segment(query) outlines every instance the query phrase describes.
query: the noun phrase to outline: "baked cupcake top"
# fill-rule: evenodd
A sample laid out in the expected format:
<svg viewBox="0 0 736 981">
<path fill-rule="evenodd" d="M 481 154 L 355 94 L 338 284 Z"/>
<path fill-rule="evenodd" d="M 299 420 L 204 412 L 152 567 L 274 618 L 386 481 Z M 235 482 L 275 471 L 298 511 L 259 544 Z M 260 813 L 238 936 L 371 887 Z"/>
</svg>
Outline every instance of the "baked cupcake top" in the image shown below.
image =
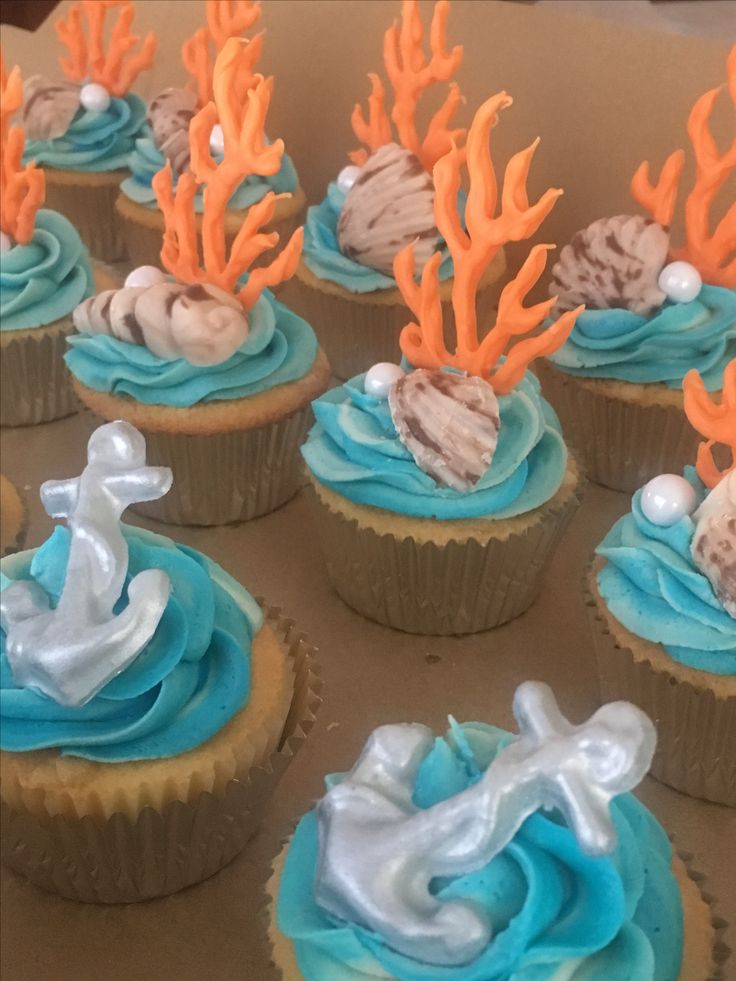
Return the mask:
<svg viewBox="0 0 736 981">
<path fill-rule="evenodd" d="M 60 59 L 65 81 L 53 81 L 40 74 L 26 79 L 23 121 L 28 139 L 24 158 L 60 170 L 90 172 L 106 172 L 127 168 L 129 155 L 145 123 L 145 104 L 128 90 L 140 72 L 151 67 L 158 41 L 152 32 L 141 41 L 130 30 L 134 16 L 133 2 L 110 3 L 105 0 L 86 0 L 71 7 L 66 18 L 59 18 L 56 23 L 57 33 L 68 54 Z M 115 7 L 117 15 L 105 47 L 107 13 Z"/>
<path fill-rule="evenodd" d="M 195 550 L 155 534 L 123 525 L 119 518 L 129 503 L 160 498 L 172 485 L 169 468 L 145 466 L 145 440 L 131 425 L 120 421 L 102 426 L 89 438 L 87 466 L 79 478 L 45 482 L 40 499 L 51 516 L 67 518 L 68 528 L 58 527 L 40 548 L 8 557 L 2 561 L 0 655 L 0 748 L 14 753 L 55 747 L 62 753 L 105 763 L 175 756 L 200 745 L 221 729 L 249 699 L 251 642 L 263 623 L 260 608 L 248 592 L 219 566 Z"/>
<path fill-rule="evenodd" d="M 562 484 L 567 465 L 567 453 L 556 415 L 541 396 L 537 380 L 525 370 L 534 358 L 563 344 L 580 310 L 567 311 L 541 334 L 523 339 L 508 350 L 512 338 L 533 331 L 551 309 L 555 299 L 525 308 L 523 300 L 542 274 L 549 245 L 535 245 L 518 274 L 501 293 L 496 322 L 485 334 L 476 317 L 475 294 L 484 272 L 505 242 L 524 239 L 535 233 L 562 191 L 550 189 L 534 204 L 527 204 L 525 183 L 537 142 L 516 154 L 507 165 L 500 215 L 496 216 L 496 180 L 489 149 L 489 135 L 499 112 L 513 101 L 503 92 L 481 105 L 470 128 L 465 152 L 454 147 L 434 165 L 434 217 L 455 265 L 452 296 L 457 344 L 454 353 L 445 347 L 438 272 L 443 256 L 437 251 L 425 264 L 420 285 L 415 282 L 414 244 L 410 243 L 395 257 L 394 272 L 405 301 L 418 320 L 402 329 L 400 344 L 409 369 L 383 363 L 313 402 L 317 422 L 301 452 L 316 479 L 357 503 L 373 505 L 402 514 L 443 519 L 508 517 L 532 510 L 552 498 Z M 465 229 L 457 213 L 456 199 L 466 155 L 470 186 Z"/>
<path fill-rule="evenodd" d="M 720 390 L 726 365 L 736 354 L 736 260 L 732 257 L 736 220 L 733 207 L 717 222 L 709 216 L 717 194 L 736 168 L 736 141 L 721 154 L 709 129 L 709 118 L 721 89 L 712 89 L 698 99 L 689 116 L 688 129 L 696 165 L 695 182 L 685 202 L 686 244 L 675 248 L 669 234 L 685 159 L 683 150 L 674 151 L 663 166 L 657 185 L 650 183 L 648 162 L 641 164 L 630 185 L 634 199 L 652 216 L 652 221 L 638 216 L 619 216 L 597 220 L 573 238 L 554 267 L 550 291 L 558 295 L 557 308 L 564 310 L 583 302 L 587 305 L 566 343 L 549 359 L 565 372 L 582 377 L 610 379 L 633 383 L 658 383 L 679 390 L 688 369 L 697 368 L 708 391 Z M 736 47 L 728 57 L 728 86 L 731 99 L 736 106 Z"/>
<path fill-rule="evenodd" d="M 561 715 L 548 686 L 528 681 L 517 690 L 513 709 L 521 730 L 518 737 L 481 723 L 451 724 L 447 735 L 437 739 L 422 725 L 387 725 L 373 732 L 351 773 L 327 777 L 327 795 L 299 823 L 285 858 L 276 903 L 277 929 L 291 940 L 298 968 L 305 981 L 341 981 L 387 977 L 405 981 L 549 981 L 563 977 L 665 979 L 679 975 L 683 946 L 683 916 L 679 891 L 671 870 L 672 850 L 662 827 L 629 792 L 644 776 L 654 750 L 655 730 L 648 718 L 631 704 L 620 702 L 601 707 L 588 722 L 574 727 Z"/>
<path fill-rule="evenodd" d="M 660 644 L 670 657 L 686 666 L 720 675 L 736 675 L 736 360 L 731 360 L 725 372 L 722 401 L 711 400 L 703 380 L 694 370 L 684 378 L 685 410 L 691 422 L 706 440 L 699 449 L 697 468 L 687 467 L 683 476 L 667 474 L 655 478 L 633 496 L 632 509 L 615 524 L 596 551 L 607 562 L 597 573 L 598 589 L 612 615 L 631 632 L 651 642 Z M 732 461 L 722 472 L 713 459 L 714 444 L 722 444 Z"/>
<path fill-rule="evenodd" d="M 175 186 L 179 174 L 188 168 L 190 162 L 188 128 L 193 116 L 213 99 L 212 81 L 213 67 L 211 47 L 218 53 L 229 38 L 240 36 L 254 26 L 261 14 L 261 6 L 253 0 L 239 0 L 235 3 L 224 5 L 217 0 L 206 0 L 206 24 L 184 43 L 182 54 L 183 63 L 192 80 L 192 88 L 167 88 L 157 95 L 149 104 L 144 132 L 135 140 L 135 147 L 128 161 L 132 174 L 121 183 L 122 193 L 131 200 L 151 208 L 158 207 L 152 179 L 169 159 L 173 170 Z M 278 170 L 273 174 L 249 174 L 234 191 L 229 203 L 229 209 L 244 209 L 261 199 L 270 189 L 278 194 L 295 192 L 298 186 L 298 178 L 292 160 L 284 152 Z M 257 84 L 255 65 L 261 53 L 263 34 L 258 34 L 248 47 L 249 60 L 237 81 L 239 98 L 244 99 L 246 91 Z M 214 125 L 210 140 L 214 158 L 218 163 L 222 162 L 222 131 L 218 123 Z M 204 208 L 201 188 L 194 198 L 195 208 L 199 214 Z"/>
<path fill-rule="evenodd" d="M 66 360 L 72 374 L 91 389 L 131 397 L 143 403 L 183 407 L 211 401 L 246 397 L 301 378 L 310 371 L 319 350 L 312 328 L 273 298 L 267 289 L 291 277 L 299 260 L 303 231 L 297 229 L 283 250 L 267 265 L 251 268 L 255 260 L 278 243 L 279 234 L 262 230 L 272 219 L 278 198 L 270 191 L 251 208 L 232 246 L 228 248 L 225 229 L 227 208 L 234 189 L 251 173 L 276 173 L 283 151 L 283 142 L 265 143 L 264 128 L 273 82 L 258 75 L 256 85 L 239 97 L 237 81 L 250 64 L 249 47 L 254 43 L 231 37 L 218 56 L 214 72 L 214 100 L 193 116 L 189 128 L 191 168 L 180 175 L 175 190 L 171 163 L 154 177 L 154 188 L 166 223 L 161 258 L 168 275 L 154 267 L 141 267 L 130 274 L 123 289 L 103 292 L 77 307 L 73 318 L 79 334 L 71 338 Z M 198 249 L 194 200 L 199 186 L 205 184 L 201 263 Z M 217 119 L 223 129 L 224 151 L 221 160 L 212 155 L 208 138 Z"/>
<path fill-rule="evenodd" d="M 9 124 L 10 117 L 21 107 L 23 96 L 21 76 L 17 65 L 8 76 L 0 62 L 0 166 L 4 175 L 0 200 L 0 331 L 24 330 L 48 325 L 70 314 L 76 305 L 92 292 L 93 280 L 87 252 L 77 232 L 66 218 L 52 210 L 39 209 L 44 199 L 45 187 L 44 174 L 33 163 L 22 165 L 24 135 L 23 128 Z"/>
</svg>

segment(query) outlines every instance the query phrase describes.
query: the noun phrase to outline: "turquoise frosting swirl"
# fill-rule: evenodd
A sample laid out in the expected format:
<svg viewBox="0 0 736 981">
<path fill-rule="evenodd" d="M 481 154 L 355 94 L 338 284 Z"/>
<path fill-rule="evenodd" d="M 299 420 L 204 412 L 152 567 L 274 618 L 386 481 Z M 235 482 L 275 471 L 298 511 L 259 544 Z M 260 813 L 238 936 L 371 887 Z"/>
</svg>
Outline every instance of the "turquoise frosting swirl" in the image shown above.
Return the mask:
<svg viewBox="0 0 736 981">
<path fill-rule="evenodd" d="M 439 485 L 418 467 L 409 451 L 401 441 L 391 419 L 388 401 L 364 393 L 363 374 L 327 392 L 312 403 L 316 421 L 302 449 L 303 458 L 316 479 L 355 503 L 375 506 L 400 514 L 449 520 L 480 517 L 504 518 L 534 510 L 555 495 L 563 480 L 567 463 L 567 452 L 555 412 L 542 397 L 537 379 L 529 372 L 512 393 L 499 397 L 500 427 L 497 446 L 489 468 L 472 490 L 463 492 Z"/>
<path fill-rule="evenodd" d="M 353 293 L 365 293 L 398 287 L 395 279 L 367 266 L 361 264 L 343 254 L 338 244 L 337 229 L 340 214 L 346 195 L 334 181 L 328 185 L 327 195 L 321 203 L 308 209 L 305 227 L 303 252 L 304 262 L 316 276 L 336 283 Z M 453 274 L 453 262 L 446 249 L 439 270 L 440 280 L 449 279 Z"/>
<path fill-rule="evenodd" d="M 51 140 L 27 140 L 25 146 L 24 161 L 34 160 L 38 163 L 61 170 L 91 172 L 106 172 L 121 169 L 127 169 L 136 138 L 145 124 L 146 107 L 139 97 L 132 93 L 121 98 L 113 97 L 108 108 L 103 111 L 92 111 L 80 106 L 65 135 Z"/>
<path fill-rule="evenodd" d="M 13 753 L 55 747 L 63 754 L 103 762 L 118 762 L 175 756 L 195 748 L 216 734 L 248 700 L 251 688 L 251 642 L 263 623 L 260 609 L 250 594 L 223 569 L 197 551 L 150 532 L 122 526 L 130 550 L 127 582 L 140 571 L 153 568 L 165 570 L 171 581 L 171 596 L 153 638 L 137 658 L 83 707 L 64 707 L 35 690 L 16 687 L 5 654 L 5 635 L 0 631 L 0 747 Z M 46 591 L 55 606 L 65 581 L 70 541 L 69 529 L 59 526 L 40 548 L 3 560 L 3 587 L 15 580 L 34 580 Z"/>
<path fill-rule="evenodd" d="M 164 361 L 143 346 L 125 342 L 106 335 L 79 334 L 68 337 L 71 348 L 64 357 L 72 374 L 88 387 L 98 391 L 131 397 L 144 404 L 189 407 L 200 403 L 249 397 L 301 378 L 309 372 L 319 351 L 315 333 L 307 323 L 274 298 L 265 290 L 260 299 L 248 315 L 250 328 L 247 340 L 231 357 L 219 364 L 207 367 L 195 366 L 183 359 Z"/>
<path fill-rule="evenodd" d="M 92 294 L 94 283 L 87 250 L 73 226 L 63 215 L 43 208 L 37 212 L 31 241 L 25 244 L 16 244 L 0 256 L 0 331 L 10 331 L 28 329 L 48 325 L 71 313 L 77 304 Z"/>
<path fill-rule="evenodd" d="M 680 389 L 685 375 L 692 367 L 699 371 L 708 390 L 715 391 L 722 387 L 723 373 L 728 362 L 736 356 L 736 290 L 704 284 L 698 298 L 688 303 L 666 303 L 653 315 L 647 318 L 624 309 L 586 310 L 578 318 L 566 343 L 550 356 L 550 361 L 565 372 L 581 377 L 613 379 L 635 383 L 661 383 L 670 388 Z"/>
<path fill-rule="evenodd" d="M 152 185 L 152 178 L 166 165 L 166 158 L 156 146 L 152 138 L 150 128 L 146 125 L 144 134 L 135 140 L 135 146 L 127 162 L 132 174 L 121 183 L 121 190 L 129 199 L 152 209 L 157 209 L 156 197 Z M 298 186 L 298 179 L 295 167 L 290 157 L 284 153 L 279 171 L 271 176 L 250 175 L 237 188 L 230 200 L 229 207 L 236 210 L 246 209 L 261 199 L 270 191 L 278 194 L 295 192 Z M 194 201 L 195 211 L 203 213 L 203 194 L 201 190 L 196 194 Z M 222 155 L 215 158 L 219 163 L 222 159 Z"/>
<path fill-rule="evenodd" d="M 709 581 L 696 566 L 690 552 L 695 527 L 692 517 L 686 515 L 670 527 L 658 527 L 645 517 L 641 508 L 641 490 L 633 496 L 631 511 L 616 522 L 596 550 L 607 562 L 597 575 L 599 592 L 613 616 L 631 632 L 651 642 L 660 644 L 673 659 L 689 667 L 721 675 L 736 675 L 736 623 L 716 597 Z M 688 467 L 683 474 L 695 489 L 699 505 L 707 494 L 693 467 Z"/>
<path fill-rule="evenodd" d="M 582 852 L 574 836 L 556 812 L 538 812 L 527 819 L 508 846 L 485 867 L 470 874 L 435 880 L 434 896 L 442 899 L 463 898 L 483 909 L 492 924 L 492 940 L 476 960 L 458 967 L 433 967 L 390 950 L 380 935 L 329 915 L 314 902 L 313 889 L 318 851 L 318 826 L 314 811 L 301 819 L 287 852 L 276 905 L 277 926 L 292 942 L 299 969 L 306 981 L 368 981 L 372 979 L 407 981 L 633 981 L 675 981 L 680 971 L 683 946 L 683 916 L 679 890 L 671 870 L 672 850 L 665 833 L 650 812 L 630 794 L 615 798 L 611 809 L 619 843 L 610 856 L 592 858 Z M 437 741 L 421 767 L 414 790 L 414 805 L 424 809 L 474 784 L 509 737 L 503 730 L 479 723 L 467 723 Z"/>
</svg>

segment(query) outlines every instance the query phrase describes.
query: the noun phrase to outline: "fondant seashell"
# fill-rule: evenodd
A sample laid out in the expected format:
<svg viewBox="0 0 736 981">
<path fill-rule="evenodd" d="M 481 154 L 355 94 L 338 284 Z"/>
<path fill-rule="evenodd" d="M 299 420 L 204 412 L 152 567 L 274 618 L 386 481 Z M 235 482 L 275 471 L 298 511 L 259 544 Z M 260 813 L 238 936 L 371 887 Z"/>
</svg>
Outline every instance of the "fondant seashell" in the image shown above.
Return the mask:
<svg viewBox="0 0 736 981">
<path fill-rule="evenodd" d="M 184 359 L 196 366 L 212 366 L 227 360 L 247 339 L 249 327 L 245 312 L 235 296 L 209 284 L 184 284 L 166 282 L 147 287 L 129 287 L 105 291 L 84 301 L 75 308 L 73 316 L 74 325 L 79 332 L 110 335 L 125 342 L 144 346 L 162 360 Z"/>
<path fill-rule="evenodd" d="M 25 135 L 28 140 L 51 140 L 62 137 L 66 133 L 80 106 L 80 85 L 66 81 L 52 81 L 41 75 L 33 75 L 24 80 L 23 85 L 24 100 L 22 114 Z"/>
<path fill-rule="evenodd" d="M 661 306 L 666 296 L 658 285 L 658 277 L 667 260 L 670 236 L 661 225 L 639 216 L 620 216 L 597 220 L 576 235 L 561 251 L 558 262 L 553 266 L 550 293 L 558 296 L 557 307 L 561 310 L 570 310 L 584 303 L 588 309 L 624 308 L 641 315 L 648 315 Z"/>
<path fill-rule="evenodd" d="M 355 262 L 393 276 L 393 262 L 397 253 L 409 243 L 415 242 L 415 255 L 418 268 L 422 268 L 435 250 L 439 239 L 433 212 L 434 188 L 431 176 L 426 172 L 415 155 L 392 142 L 381 147 L 372 154 L 360 170 L 344 201 L 338 224 L 338 240 L 341 251 Z"/>
<path fill-rule="evenodd" d="M 710 492 L 695 514 L 696 526 L 691 549 L 694 562 L 711 583 L 715 594 L 731 617 L 736 618 L 736 471 L 733 471 L 719 482 Z"/>
<path fill-rule="evenodd" d="M 496 447 L 500 422 L 499 405 L 492 387 L 480 378 L 447 372 L 420 369 L 403 376 L 391 388 L 388 399 L 392 420 L 402 442 L 411 453 L 418 467 L 439 483 L 462 492 L 472 488 L 489 467 Z"/>
<path fill-rule="evenodd" d="M 189 137 L 189 125 L 197 110 L 197 102 L 195 94 L 187 89 L 170 87 L 164 90 L 151 101 L 146 118 L 152 131 L 154 143 L 170 162 L 174 172 L 179 174 L 188 169 L 190 160 Z"/>
</svg>

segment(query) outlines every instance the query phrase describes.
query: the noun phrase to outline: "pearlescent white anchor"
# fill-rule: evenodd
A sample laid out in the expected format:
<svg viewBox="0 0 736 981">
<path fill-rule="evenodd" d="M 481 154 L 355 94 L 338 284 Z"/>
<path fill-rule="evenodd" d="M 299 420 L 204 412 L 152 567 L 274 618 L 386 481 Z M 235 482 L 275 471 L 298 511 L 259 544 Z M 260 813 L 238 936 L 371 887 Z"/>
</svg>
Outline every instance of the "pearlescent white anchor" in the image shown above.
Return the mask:
<svg viewBox="0 0 736 981">
<path fill-rule="evenodd" d="M 607 807 L 612 798 L 637 786 L 649 768 L 656 742 L 655 726 L 643 712 L 627 702 L 605 704 L 586 723 L 575 727 L 561 715 L 551 689 L 542 683 L 526 682 L 516 690 L 513 710 L 520 727 L 520 736 L 500 751 L 477 784 L 423 811 L 413 804 L 412 794 L 419 767 L 433 745 L 433 732 L 423 725 L 386 725 L 374 731 L 349 776 L 331 788 L 317 807 L 320 847 L 314 891 L 317 903 L 333 915 L 379 933 L 391 949 L 431 965 L 451 966 L 468 963 L 478 956 L 491 939 L 491 925 L 474 904 L 460 900 L 440 902 L 430 893 L 431 880 L 441 876 L 459 876 L 483 867 L 510 842 L 526 818 L 541 808 L 560 809 L 585 852 L 599 856 L 614 849 L 617 835 Z"/>
<path fill-rule="evenodd" d="M 170 468 L 145 466 L 145 439 L 133 426 L 120 420 L 99 427 L 88 440 L 87 465 L 79 478 L 44 483 L 39 494 L 49 516 L 66 518 L 72 535 L 63 590 L 54 610 L 44 590 L 36 582 L 16 581 L 0 593 L 0 616 L 6 637 L 6 654 L 16 685 L 36 688 L 64 706 L 82 706 L 132 662 L 150 641 L 164 612 L 170 594 L 170 579 L 163 570 L 143 570 L 128 583 L 126 609 L 116 615 L 113 611 L 122 594 L 128 569 L 128 547 L 120 527 L 120 517 L 129 504 L 158 499 L 168 491 L 173 480 Z"/>
</svg>

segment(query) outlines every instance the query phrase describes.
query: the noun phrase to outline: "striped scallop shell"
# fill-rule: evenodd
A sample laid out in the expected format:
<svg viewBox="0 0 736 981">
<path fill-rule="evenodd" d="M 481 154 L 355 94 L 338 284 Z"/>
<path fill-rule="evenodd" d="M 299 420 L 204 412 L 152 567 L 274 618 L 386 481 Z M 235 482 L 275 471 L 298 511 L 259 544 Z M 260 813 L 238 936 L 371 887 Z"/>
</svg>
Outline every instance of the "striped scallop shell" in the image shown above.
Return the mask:
<svg viewBox="0 0 736 981">
<path fill-rule="evenodd" d="M 492 387 L 480 378 L 447 372 L 420 369 L 403 376 L 391 388 L 388 398 L 392 420 L 402 442 L 411 453 L 418 467 L 440 484 L 462 492 L 471 489 L 488 469 L 496 448 L 500 424 L 499 405 Z"/>
<path fill-rule="evenodd" d="M 33 75 L 24 80 L 23 87 L 24 100 L 22 114 L 25 135 L 28 140 L 48 141 L 62 137 L 68 130 L 80 106 L 80 84 L 64 81 L 52 81 L 41 75 Z"/>
<path fill-rule="evenodd" d="M 191 120 L 197 111 L 197 101 L 194 93 L 186 89 L 170 87 L 164 90 L 150 102 L 147 117 L 147 121 L 152 131 L 154 143 L 170 162 L 174 173 L 179 174 L 188 169 L 190 161 L 189 134 L 189 127 Z"/>
<path fill-rule="evenodd" d="M 723 478 L 709 494 L 695 515 L 696 527 L 691 549 L 693 560 L 710 582 L 717 597 L 731 617 L 736 618 L 736 470 Z"/>
<path fill-rule="evenodd" d="M 434 219 L 434 188 L 431 176 L 424 169 L 416 156 L 394 143 L 381 147 L 373 153 L 362 167 L 346 197 L 341 211 L 337 230 L 339 246 L 343 254 L 359 263 L 388 275 L 393 275 L 393 259 L 407 244 L 416 240 L 415 251 L 417 265 L 420 269 L 435 251 L 439 238 Z"/>
<path fill-rule="evenodd" d="M 623 308 L 644 316 L 649 315 L 665 301 L 665 295 L 658 285 L 658 277 L 667 260 L 670 235 L 661 225 L 640 216 L 621 215 L 597 220 L 576 235 L 561 251 L 558 262 L 553 266 L 550 293 L 558 296 L 557 307 L 561 310 L 570 310 L 584 303 L 588 309 Z"/>
</svg>

